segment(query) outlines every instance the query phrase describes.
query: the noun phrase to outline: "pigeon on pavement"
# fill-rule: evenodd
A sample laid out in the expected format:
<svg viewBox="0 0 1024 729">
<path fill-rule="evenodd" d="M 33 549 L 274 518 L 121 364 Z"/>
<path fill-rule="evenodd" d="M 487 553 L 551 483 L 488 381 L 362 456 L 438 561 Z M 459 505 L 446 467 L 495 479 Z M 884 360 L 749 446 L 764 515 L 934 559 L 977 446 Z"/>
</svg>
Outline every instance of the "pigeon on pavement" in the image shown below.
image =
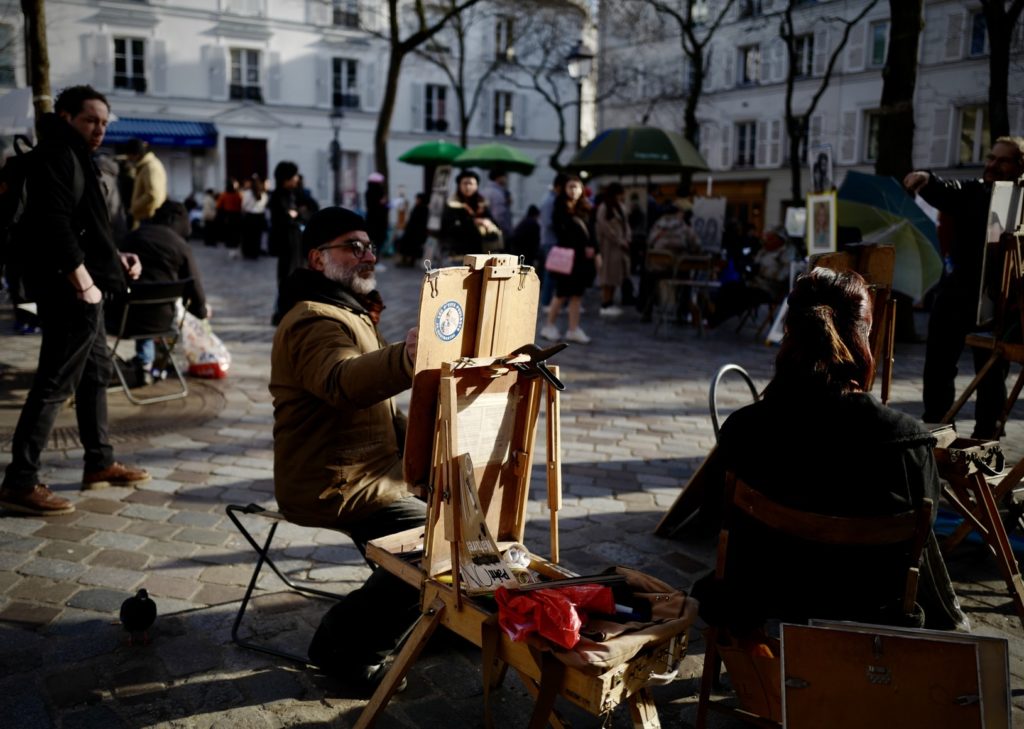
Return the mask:
<svg viewBox="0 0 1024 729">
<path fill-rule="evenodd" d="M 143 644 L 148 643 L 148 635 L 146 631 L 152 626 L 156 618 L 157 612 L 155 603 L 149 597 L 146 589 L 139 589 L 135 596 L 127 598 L 122 604 L 120 610 L 120 618 L 122 626 L 129 634 L 129 645 L 132 645 L 141 638 Z"/>
</svg>

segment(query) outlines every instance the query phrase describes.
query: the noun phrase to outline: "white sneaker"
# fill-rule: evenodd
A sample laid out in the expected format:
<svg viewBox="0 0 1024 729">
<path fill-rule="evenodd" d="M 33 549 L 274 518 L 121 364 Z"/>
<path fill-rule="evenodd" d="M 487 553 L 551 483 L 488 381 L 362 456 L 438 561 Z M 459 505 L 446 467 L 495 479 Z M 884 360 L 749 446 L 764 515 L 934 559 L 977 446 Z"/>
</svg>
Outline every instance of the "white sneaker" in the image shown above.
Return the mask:
<svg viewBox="0 0 1024 729">
<path fill-rule="evenodd" d="M 612 305 L 605 307 L 601 307 L 599 310 L 599 315 L 603 317 L 617 317 L 622 315 L 623 311 L 620 307 Z"/>
<path fill-rule="evenodd" d="M 550 341 L 557 341 L 561 339 L 561 334 L 556 325 L 548 324 L 543 327 L 540 332 L 540 338 Z"/>
<path fill-rule="evenodd" d="M 575 329 L 568 330 L 565 337 L 567 341 L 576 343 L 585 344 L 590 343 L 591 340 L 580 327 Z"/>
</svg>

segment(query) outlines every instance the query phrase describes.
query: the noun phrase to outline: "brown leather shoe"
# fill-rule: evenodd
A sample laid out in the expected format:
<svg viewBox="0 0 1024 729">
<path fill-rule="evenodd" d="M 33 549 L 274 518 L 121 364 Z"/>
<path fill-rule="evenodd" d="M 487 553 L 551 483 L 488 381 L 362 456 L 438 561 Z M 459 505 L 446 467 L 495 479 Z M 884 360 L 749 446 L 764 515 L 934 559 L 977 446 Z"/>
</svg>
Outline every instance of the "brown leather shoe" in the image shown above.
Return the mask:
<svg viewBox="0 0 1024 729">
<path fill-rule="evenodd" d="M 36 484 L 30 491 L 24 492 L 15 491 L 10 489 L 0 489 L 0 508 L 21 513 L 44 516 L 70 513 L 75 511 L 74 505 L 68 500 L 54 494 L 46 485 Z"/>
<path fill-rule="evenodd" d="M 151 476 L 146 470 L 127 466 L 119 462 L 115 462 L 103 470 L 84 473 L 82 483 L 84 489 L 99 489 L 114 486 L 133 486 L 151 480 Z"/>
</svg>

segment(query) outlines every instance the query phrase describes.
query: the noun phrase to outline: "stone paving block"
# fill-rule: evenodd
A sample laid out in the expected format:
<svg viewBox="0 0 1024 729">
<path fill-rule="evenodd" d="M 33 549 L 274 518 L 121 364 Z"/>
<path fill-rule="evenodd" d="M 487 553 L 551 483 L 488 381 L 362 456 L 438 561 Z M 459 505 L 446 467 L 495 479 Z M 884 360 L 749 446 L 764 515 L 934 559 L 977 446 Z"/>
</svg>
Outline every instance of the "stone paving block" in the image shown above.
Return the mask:
<svg viewBox="0 0 1024 729">
<path fill-rule="evenodd" d="M 226 532 L 208 529 L 203 529 L 187 527 L 175 534 L 172 538 L 172 540 L 193 544 L 212 546 L 218 546 L 223 544 L 229 536 Z"/>
<path fill-rule="evenodd" d="M 0 532 L 0 552 L 11 552 L 19 554 L 25 554 L 33 552 L 47 542 L 45 540 L 37 537 L 7 532 Z"/>
<path fill-rule="evenodd" d="M 95 533 L 96 530 L 61 524 L 48 524 L 43 527 L 34 533 L 35 536 L 47 539 L 56 539 L 71 542 L 84 542 Z"/>
<path fill-rule="evenodd" d="M 215 527 L 223 521 L 224 517 L 219 514 L 194 511 L 182 511 L 171 517 L 170 522 L 173 524 L 209 529 Z"/>
<path fill-rule="evenodd" d="M 189 557 L 194 554 L 197 548 L 195 545 L 180 542 L 151 540 L 147 546 L 146 550 L 151 555 L 159 557 L 178 557 L 182 558 Z"/>
<path fill-rule="evenodd" d="M 10 722 L 10 727 L 45 727 L 52 726 L 51 718 L 41 695 L 32 691 L 9 691 L 0 696 L 0 716 L 4 717 L 5 722 Z"/>
<path fill-rule="evenodd" d="M 172 471 L 168 476 L 168 480 L 177 484 L 180 489 L 180 484 L 201 484 L 206 482 L 207 473 L 188 470 L 179 470 Z"/>
<path fill-rule="evenodd" d="M 209 605 L 238 602 L 243 598 L 245 592 L 245 588 L 231 585 L 213 584 L 203 584 L 199 591 L 191 598 L 194 602 Z"/>
<path fill-rule="evenodd" d="M 25 581 L 25 580 L 13 571 L 0 571 L 0 595 L 7 594 L 8 597 L 15 597 L 14 593 L 17 588 L 15 586 Z"/>
<path fill-rule="evenodd" d="M 360 583 L 366 580 L 370 573 L 369 568 L 365 564 L 361 565 L 343 565 L 328 567 L 315 567 L 309 570 L 308 579 L 313 582 L 332 583 L 343 583 L 347 582 Z"/>
<path fill-rule="evenodd" d="M 94 672 L 77 669 L 70 669 L 51 674 L 44 679 L 45 692 L 54 705 L 61 708 L 73 707 L 88 704 L 95 704 L 101 702 L 104 689 L 102 683 L 102 677 Z"/>
<path fill-rule="evenodd" d="M 251 566 L 228 566 L 214 566 L 205 568 L 200 576 L 200 581 L 204 583 L 210 583 L 222 585 L 247 585 L 251 577 L 253 569 Z"/>
<path fill-rule="evenodd" d="M 153 540 L 166 540 L 170 538 L 181 529 L 176 525 L 159 523 L 146 521 L 141 522 L 132 522 L 129 526 L 124 529 L 124 533 L 138 536 L 147 537 Z"/>
<path fill-rule="evenodd" d="M 13 552 L 0 552 L 0 575 L 4 572 L 11 572 L 30 558 L 28 554 Z"/>
<path fill-rule="evenodd" d="M 165 522 L 175 513 L 173 510 L 161 507 L 142 504 L 131 503 L 121 512 L 121 516 L 129 518 L 140 519 L 148 521 Z"/>
<path fill-rule="evenodd" d="M 81 584 L 105 587 L 127 591 L 133 591 L 141 584 L 146 574 L 139 570 L 133 570 L 102 566 L 90 566 L 86 573 L 77 579 Z"/>
<path fill-rule="evenodd" d="M 90 545 L 60 540 L 52 540 L 47 543 L 37 552 L 38 556 L 53 559 L 67 560 L 73 562 L 80 562 L 84 560 L 95 552 L 96 548 Z"/>
<path fill-rule="evenodd" d="M 159 493 L 169 495 L 176 493 L 182 484 L 178 481 L 170 478 L 170 472 L 165 478 L 156 479 L 138 486 L 137 491 L 151 493 Z"/>
<path fill-rule="evenodd" d="M 34 557 L 33 559 L 18 568 L 18 572 L 24 575 L 31 575 L 56 580 L 75 580 L 87 570 L 86 566 L 73 562 L 62 560 Z"/>
<path fill-rule="evenodd" d="M 159 596 L 154 596 L 153 599 L 157 606 L 158 616 L 166 616 L 187 611 L 191 611 L 204 606 L 194 602 L 175 598 Z"/>
<path fill-rule="evenodd" d="M 62 720 L 62 729 L 115 729 L 129 726 L 110 706 L 99 704 L 65 714 Z"/>
<path fill-rule="evenodd" d="M 111 515 L 116 514 L 124 508 L 123 502 L 116 500 L 90 496 L 80 500 L 75 505 L 77 510 L 99 514 Z"/>
<path fill-rule="evenodd" d="M 62 605 L 76 592 L 80 589 L 78 585 L 66 582 L 57 582 L 47 579 L 35 577 L 25 577 L 7 592 L 12 599 L 33 602 Z"/>
<path fill-rule="evenodd" d="M 130 520 L 122 517 L 103 514 L 85 513 L 77 523 L 77 526 L 99 530 L 108 531 L 118 531 L 125 528 L 132 523 Z"/>
<path fill-rule="evenodd" d="M 89 562 L 91 565 L 98 566 L 113 567 L 134 570 L 142 570 L 150 560 L 149 555 L 140 552 L 112 549 L 104 549 L 93 555 Z"/>
<path fill-rule="evenodd" d="M 165 641 L 156 646 L 156 651 L 170 675 L 176 678 L 213 669 L 221 663 L 222 648 L 206 640 L 200 635 L 188 635 L 183 637 Z"/>
<path fill-rule="evenodd" d="M 124 502 L 128 504 L 141 504 L 160 507 L 165 505 L 170 499 L 169 495 L 156 491 L 150 491 L 138 490 L 125 498 Z"/>
<path fill-rule="evenodd" d="M 61 608 L 20 601 L 13 601 L 0 610 L 0 622 L 8 623 L 16 626 L 34 629 L 48 624 L 61 613 Z"/>
<path fill-rule="evenodd" d="M 11 516 L 0 516 L 0 538 L 5 534 L 15 534 L 25 536 L 30 535 L 46 524 L 44 520 L 18 516 Z"/>
<path fill-rule="evenodd" d="M 198 591 L 199 585 L 194 581 L 148 572 L 141 586 L 145 588 L 151 596 L 156 596 L 174 598 L 182 600 L 188 600 Z"/>
<path fill-rule="evenodd" d="M 129 551 L 141 550 L 149 540 L 144 537 L 132 534 L 111 532 L 97 532 L 89 541 L 95 547 L 118 549 Z"/>
</svg>

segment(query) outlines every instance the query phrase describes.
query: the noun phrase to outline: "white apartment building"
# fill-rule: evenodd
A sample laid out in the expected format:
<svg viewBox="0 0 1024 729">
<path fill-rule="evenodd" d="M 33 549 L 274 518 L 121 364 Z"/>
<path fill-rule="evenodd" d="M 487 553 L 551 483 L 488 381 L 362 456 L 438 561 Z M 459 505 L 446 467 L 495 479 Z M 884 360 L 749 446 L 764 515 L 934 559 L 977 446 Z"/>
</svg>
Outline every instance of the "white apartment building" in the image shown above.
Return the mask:
<svg viewBox="0 0 1024 729">
<path fill-rule="evenodd" d="M 207 188 L 222 189 L 227 176 L 270 175 L 279 160 L 296 161 L 313 195 L 328 205 L 337 191 L 345 205 L 360 203 L 367 176 L 374 171 L 373 141 L 388 65 L 387 4 L 384 0 L 46 0 L 51 85 L 55 93 L 69 85 L 88 83 L 107 94 L 117 119 L 107 132 L 110 145 L 136 137 L 148 140 L 168 170 L 170 195 L 177 199 Z M 538 162 L 533 176 L 510 175 L 516 216 L 543 197 L 552 176 L 547 159 L 558 138 L 557 112 L 509 68 L 499 68 L 483 82 L 478 104 L 469 126 L 469 146 L 501 140 Z M 399 156 L 418 143 L 442 138 L 458 143 L 459 120 L 452 83 L 440 68 L 413 54 L 403 64 L 388 146 L 391 192 L 403 185 L 409 198 L 423 187 L 423 169 L 397 161 Z M 470 83 L 497 60 L 516 58 L 515 16 L 507 3 L 484 0 L 465 34 Z M 16 0 L 0 0 L 0 95 L 26 85 L 20 3 Z M 558 16 L 565 24 L 565 46 L 571 49 L 586 16 L 579 3 L 557 2 Z M 9 144 L 10 136 L 31 126 L 6 109 L 0 117 L 0 139 Z M 341 151 L 341 169 L 336 182 L 329 154 L 336 127 Z M 436 36 L 435 49 L 453 43 L 450 34 Z M 574 97 L 574 83 L 565 75 L 565 96 Z M 414 17 L 410 11 L 402 15 L 403 25 Z"/>
<path fill-rule="evenodd" d="M 780 12 L 787 0 L 738 0 L 711 40 L 708 53 L 709 72 L 698 110 L 701 150 L 711 169 L 712 193 L 729 198 L 729 215 L 762 227 L 780 224 L 791 187 L 785 126 L 785 82 L 789 60 L 779 34 Z M 955 177 L 977 176 L 988 148 L 988 37 L 978 0 L 925 0 L 914 108 L 916 124 L 913 155 L 915 166 Z M 809 146 L 830 144 L 835 168 L 833 179 L 840 184 L 847 169 L 873 172 L 877 151 L 877 113 L 882 91 L 882 73 L 889 42 L 889 2 L 881 1 L 853 28 L 834 68 L 833 75 L 810 121 Z M 639 44 L 637 28 L 627 37 L 609 17 L 610 4 L 604 4 L 599 22 L 602 66 L 635 64 L 638 87 L 632 99 L 623 95 L 609 98 L 599 107 L 599 128 L 642 123 L 682 130 L 686 71 L 675 25 L 664 21 L 652 25 L 658 40 Z M 866 6 L 866 0 L 804 0 L 793 14 L 800 52 L 793 110 L 803 111 L 821 83 L 829 58 L 840 40 L 844 26 L 830 18 L 852 19 Z M 1024 46 L 1019 42 L 1014 46 L 1009 79 L 1010 133 L 1024 134 L 1024 76 L 1020 72 Z M 708 19 L 716 16 L 722 0 L 704 0 L 695 6 Z M 695 175 L 693 189 L 703 195 L 707 188 L 707 175 Z M 811 188 L 806 163 L 802 175 L 803 194 Z M 667 76 L 649 73 L 651 69 L 665 69 Z"/>
</svg>

